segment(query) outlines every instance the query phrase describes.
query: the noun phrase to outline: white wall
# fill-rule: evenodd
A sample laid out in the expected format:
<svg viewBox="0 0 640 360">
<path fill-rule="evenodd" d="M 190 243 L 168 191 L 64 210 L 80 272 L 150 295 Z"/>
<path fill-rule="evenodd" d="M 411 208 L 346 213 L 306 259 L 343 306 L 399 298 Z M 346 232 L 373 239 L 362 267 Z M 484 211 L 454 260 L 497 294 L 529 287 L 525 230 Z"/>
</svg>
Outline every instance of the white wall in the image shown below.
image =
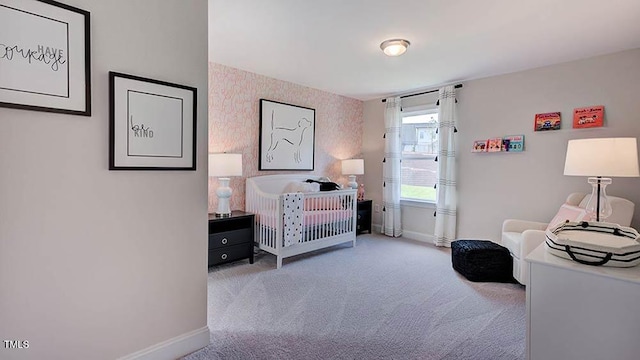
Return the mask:
<svg viewBox="0 0 640 360">
<path fill-rule="evenodd" d="M 501 225 L 505 218 L 517 218 L 541 221 L 549 221 L 569 193 L 576 191 L 591 192 L 585 178 L 564 176 L 563 171 L 567 140 L 578 138 L 640 136 L 640 102 L 638 98 L 640 91 L 640 49 L 629 51 L 510 74 L 465 82 L 463 88 L 458 90 L 459 109 L 458 136 L 458 238 L 484 238 L 499 240 Z M 381 199 L 381 165 L 378 160 L 383 157 L 382 135 L 384 131 L 383 104 L 378 100 L 370 100 L 364 105 L 365 127 L 364 154 L 368 166 L 365 181 L 368 197 L 379 203 Z M 470 152 L 473 140 L 515 134 L 525 134 L 525 151 L 521 153 L 475 154 Z M 591 105 L 605 105 L 605 127 L 596 129 L 572 129 L 572 112 L 574 108 Z M 640 227 L 640 178 L 615 178 L 607 189 L 609 194 L 628 198 L 638 206 L 632 225 L 636 228 Z M 403 228 L 431 235 L 433 231 L 433 209 L 420 209 L 403 207 Z M 557 131 L 533 132 L 534 114 L 554 111 L 562 112 L 562 129 Z M 373 221 L 379 224 L 380 216 L 376 213 Z M 378 164 L 379 169 L 372 167 L 371 163 Z"/>
<path fill-rule="evenodd" d="M 206 326 L 207 188 L 207 1 L 94 0 L 63 0 L 68 4 L 91 12 L 91 43 L 93 116 L 87 117 L 0 108 L 0 340 L 29 340 L 29 348 L 25 350 L 6 350 L 0 342 L 0 359 L 115 359 Z M 197 171 L 108 171 L 108 74 L 111 70 L 193 86 L 198 88 Z"/>
</svg>

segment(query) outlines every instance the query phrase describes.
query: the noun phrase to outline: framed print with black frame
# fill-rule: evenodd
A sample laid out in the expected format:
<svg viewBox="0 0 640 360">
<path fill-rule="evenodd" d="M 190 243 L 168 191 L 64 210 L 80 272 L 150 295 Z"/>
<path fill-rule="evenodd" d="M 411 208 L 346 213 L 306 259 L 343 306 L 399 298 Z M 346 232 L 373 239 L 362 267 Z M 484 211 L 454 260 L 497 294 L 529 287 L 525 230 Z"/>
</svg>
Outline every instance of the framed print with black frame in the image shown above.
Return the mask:
<svg viewBox="0 0 640 360">
<path fill-rule="evenodd" d="M 278 102 L 264 99 L 260 99 L 260 124 L 259 147 L 259 170 L 281 170 L 314 171 L 315 122 L 315 109 Z"/>
<path fill-rule="evenodd" d="M 0 0 L 0 106 L 11 108 L 88 116 L 91 116 L 90 26 L 90 12 L 51 0 Z"/>
<path fill-rule="evenodd" d="M 196 170 L 196 107 L 197 88 L 115 72 L 109 72 L 110 99 L 109 154 L 109 170 Z"/>
</svg>

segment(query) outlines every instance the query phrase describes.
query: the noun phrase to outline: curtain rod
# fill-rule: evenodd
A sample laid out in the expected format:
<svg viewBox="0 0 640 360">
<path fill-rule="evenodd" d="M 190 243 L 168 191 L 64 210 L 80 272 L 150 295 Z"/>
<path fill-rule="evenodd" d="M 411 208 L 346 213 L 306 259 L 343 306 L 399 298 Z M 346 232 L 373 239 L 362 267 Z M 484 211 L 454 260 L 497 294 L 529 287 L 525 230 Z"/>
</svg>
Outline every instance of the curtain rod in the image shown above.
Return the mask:
<svg viewBox="0 0 640 360">
<path fill-rule="evenodd" d="M 437 92 L 440 90 L 438 89 L 434 89 L 436 90 L 432 90 L 419 93 L 401 96 L 400 97 L 400 98 L 404 98 L 421 95 L 431 93 Z M 457 84 L 453 87 L 456 88 L 462 88 L 463 86 L 463 84 Z M 386 102 L 386 98 L 381 100 L 383 101 L 381 102 Z"/>
</svg>

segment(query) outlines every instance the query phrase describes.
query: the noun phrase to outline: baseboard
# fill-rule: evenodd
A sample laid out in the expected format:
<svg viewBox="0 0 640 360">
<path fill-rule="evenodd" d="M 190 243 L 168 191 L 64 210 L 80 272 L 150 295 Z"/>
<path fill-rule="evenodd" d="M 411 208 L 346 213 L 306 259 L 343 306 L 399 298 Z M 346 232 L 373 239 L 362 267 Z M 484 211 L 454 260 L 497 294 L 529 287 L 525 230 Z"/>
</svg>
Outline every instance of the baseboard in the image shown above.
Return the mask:
<svg viewBox="0 0 640 360">
<path fill-rule="evenodd" d="M 205 327 L 186 333 L 159 343 L 147 348 L 117 359 L 119 360 L 174 360 L 207 346 L 210 342 L 210 333 L 209 329 L 206 325 Z"/>
<path fill-rule="evenodd" d="M 433 244 L 435 239 L 434 235 L 415 232 L 403 230 L 402 235 L 402 237 L 409 239 L 428 243 Z"/>
<path fill-rule="evenodd" d="M 402 233 L 402 237 L 405 238 L 422 242 L 433 244 L 435 239 L 434 235 L 415 232 L 403 230 Z M 379 224 L 373 224 L 372 227 L 374 233 L 382 233 L 382 226 Z"/>
</svg>

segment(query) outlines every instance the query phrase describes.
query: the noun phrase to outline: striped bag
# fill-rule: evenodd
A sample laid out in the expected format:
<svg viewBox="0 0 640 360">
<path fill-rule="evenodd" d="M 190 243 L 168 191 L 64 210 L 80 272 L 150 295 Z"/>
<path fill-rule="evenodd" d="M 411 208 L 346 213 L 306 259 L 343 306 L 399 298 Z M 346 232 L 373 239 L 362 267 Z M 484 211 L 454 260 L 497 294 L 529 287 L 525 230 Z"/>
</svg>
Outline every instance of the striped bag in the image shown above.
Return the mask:
<svg viewBox="0 0 640 360">
<path fill-rule="evenodd" d="M 585 265 L 620 267 L 631 267 L 640 264 L 640 246 L 639 233 L 633 228 L 621 226 L 617 224 L 601 222 L 583 222 L 565 222 L 547 230 L 545 245 L 547 251 L 552 254 L 563 258 L 570 259 Z"/>
</svg>

